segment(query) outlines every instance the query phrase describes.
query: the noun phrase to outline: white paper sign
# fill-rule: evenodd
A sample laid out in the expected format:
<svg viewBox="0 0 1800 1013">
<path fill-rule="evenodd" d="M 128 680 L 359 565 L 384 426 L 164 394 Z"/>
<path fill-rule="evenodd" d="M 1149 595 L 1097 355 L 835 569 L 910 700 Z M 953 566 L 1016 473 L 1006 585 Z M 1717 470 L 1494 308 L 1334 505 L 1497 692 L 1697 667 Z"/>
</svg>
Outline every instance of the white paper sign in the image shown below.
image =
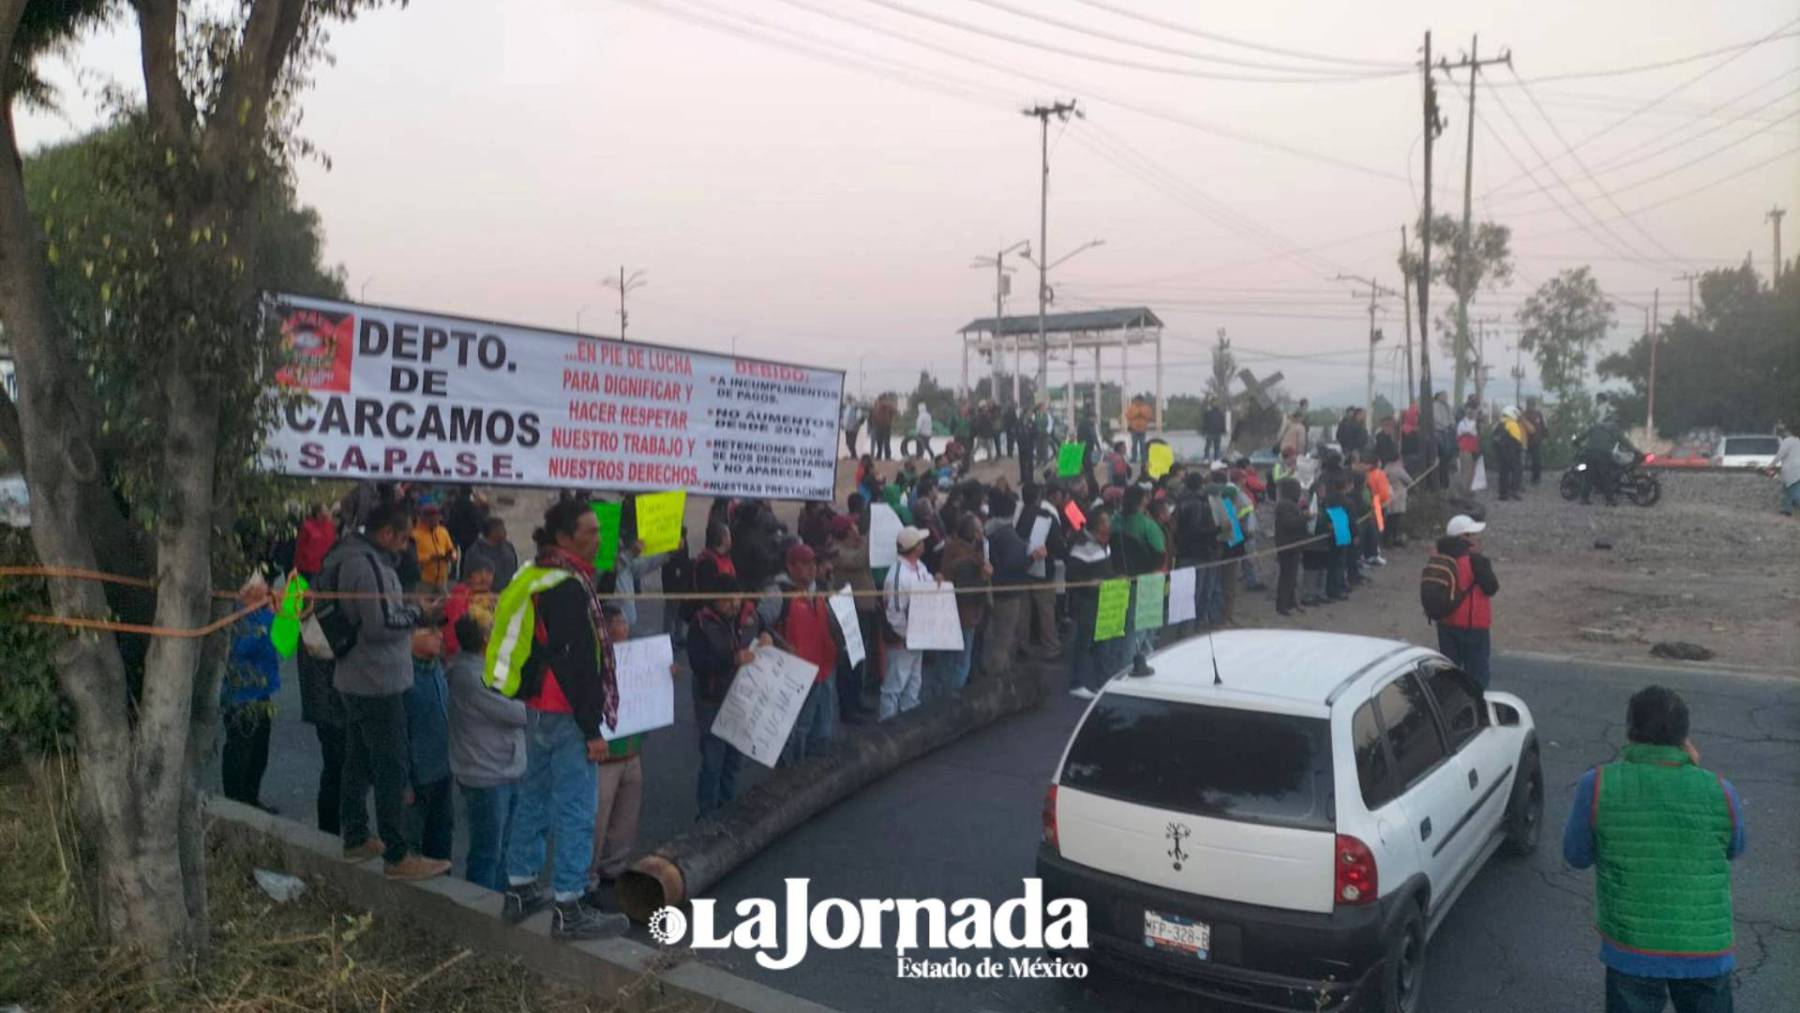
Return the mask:
<svg viewBox="0 0 1800 1013">
<path fill-rule="evenodd" d="M 610 731 L 602 724 L 602 735 L 609 741 L 646 731 L 670 726 L 674 723 L 673 680 L 671 669 L 673 658 L 670 638 L 667 634 L 613 643 L 619 694 L 618 725 Z"/>
<path fill-rule="evenodd" d="M 285 352 L 272 390 L 310 395 L 282 405 L 268 438 L 263 466 L 278 473 L 333 479 L 379 479 L 650 491 L 684 489 L 697 494 L 828 500 L 833 494 L 844 374 L 838 371 L 542 330 L 403 309 L 282 295 L 275 298 Z"/>
<path fill-rule="evenodd" d="M 1185 567 L 1171 571 L 1169 575 L 1167 614 L 1167 623 L 1172 624 L 1193 620 L 1196 616 L 1196 567 Z"/>
<path fill-rule="evenodd" d="M 1051 518 L 1040 514 L 1034 522 L 1027 544 L 1027 553 L 1033 552 L 1046 546 L 1053 522 Z M 1029 576 L 1042 579 L 1046 574 L 1046 559 L 1039 559 L 1031 562 L 1028 570 Z"/>
<path fill-rule="evenodd" d="M 866 649 L 862 637 L 854 600 L 849 585 L 845 585 L 840 591 L 829 598 L 829 602 L 832 612 L 837 619 L 844 638 L 849 663 L 853 666 L 861 663 L 866 657 Z"/>
<path fill-rule="evenodd" d="M 952 583 L 943 583 L 938 591 L 908 591 L 908 610 L 906 646 L 909 650 L 964 650 L 961 624 Z"/>
<path fill-rule="evenodd" d="M 902 529 L 900 518 L 890 505 L 883 503 L 871 504 L 871 519 L 869 535 L 870 564 L 872 569 L 888 568 L 893 566 L 898 558 L 897 539 Z"/>
<path fill-rule="evenodd" d="M 711 731 L 757 762 L 773 769 L 787 741 L 800 710 L 816 680 L 818 665 L 773 647 L 760 647 L 754 650 L 753 660 L 737 671 L 731 688 L 718 713 Z"/>
<path fill-rule="evenodd" d="M 1477 457 L 1475 461 L 1470 482 L 1470 490 L 1477 492 L 1486 490 L 1488 484 L 1485 466 L 1485 459 Z"/>
</svg>

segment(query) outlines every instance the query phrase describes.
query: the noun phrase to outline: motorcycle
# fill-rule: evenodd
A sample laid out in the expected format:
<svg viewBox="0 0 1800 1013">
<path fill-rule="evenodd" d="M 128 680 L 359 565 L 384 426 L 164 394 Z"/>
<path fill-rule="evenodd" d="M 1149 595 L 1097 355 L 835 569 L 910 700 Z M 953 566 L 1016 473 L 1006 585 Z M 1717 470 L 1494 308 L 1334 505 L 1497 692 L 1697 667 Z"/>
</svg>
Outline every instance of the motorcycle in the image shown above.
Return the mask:
<svg viewBox="0 0 1800 1013">
<path fill-rule="evenodd" d="M 1622 466 L 1617 477 L 1617 491 L 1640 507 L 1654 506 L 1660 499 L 1662 492 L 1659 479 L 1645 467 L 1655 461 L 1655 454 L 1634 454 L 1632 461 Z M 1578 459 L 1564 473 L 1561 479 L 1559 489 L 1564 499 L 1572 501 L 1580 496 L 1589 466 L 1585 460 Z"/>
</svg>

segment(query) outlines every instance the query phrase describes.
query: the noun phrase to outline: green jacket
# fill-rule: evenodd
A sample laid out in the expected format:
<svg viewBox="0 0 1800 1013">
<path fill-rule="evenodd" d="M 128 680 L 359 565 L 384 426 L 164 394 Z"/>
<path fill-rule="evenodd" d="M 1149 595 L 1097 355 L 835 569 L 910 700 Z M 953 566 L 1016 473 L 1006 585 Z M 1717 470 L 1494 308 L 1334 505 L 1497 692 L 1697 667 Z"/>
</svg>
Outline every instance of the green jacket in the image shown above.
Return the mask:
<svg viewBox="0 0 1800 1013">
<path fill-rule="evenodd" d="M 1633 743 L 1624 748 L 1621 761 L 1597 768 L 1592 816 L 1597 878 L 1597 926 L 1604 936 L 1618 946 L 1651 955 L 1696 956 L 1725 953 L 1734 945 L 1728 851 L 1735 827 L 1732 804 L 1719 776 L 1695 765 L 1681 748 Z"/>
</svg>

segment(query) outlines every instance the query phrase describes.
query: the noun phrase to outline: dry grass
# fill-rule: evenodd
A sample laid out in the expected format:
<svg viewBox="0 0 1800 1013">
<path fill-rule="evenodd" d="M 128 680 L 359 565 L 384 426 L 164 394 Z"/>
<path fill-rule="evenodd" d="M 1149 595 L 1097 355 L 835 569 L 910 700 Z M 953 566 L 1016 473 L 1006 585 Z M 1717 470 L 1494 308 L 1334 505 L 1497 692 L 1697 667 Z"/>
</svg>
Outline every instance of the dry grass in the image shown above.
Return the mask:
<svg viewBox="0 0 1800 1013">
<path fill-rule="evenodd" d="M 69 797 L 70 772 L 52 763 L 34 780 L 18 769 L 0 772 L 0 854 L 6 855 L 4 875 L 0 875 L 0 1006 L 18 1002 L 31 1011 L 148 1010 L 262 1011 L 286 1010 L 388 1013 L 465 1010 L 493 1013 L 508 1011 L 673 1011 L 684 1007 L 659 1001 L 653 979 L 635 983 L 610 1000 L 546 982 L 513 962 L 453 946 L 401 920 L 373 916 L 317 882 L 298 900 L 276 905 L 254 883 L 255 867 L 280 869 L 278 852 L 211 841 L 209 873 L 213 924 L 211 957 L 202 966 L 176 975 L 156 975 L 129 955 L 97 945 L 93 923 L 74 873 L 81 861 Z"/>
</svg>

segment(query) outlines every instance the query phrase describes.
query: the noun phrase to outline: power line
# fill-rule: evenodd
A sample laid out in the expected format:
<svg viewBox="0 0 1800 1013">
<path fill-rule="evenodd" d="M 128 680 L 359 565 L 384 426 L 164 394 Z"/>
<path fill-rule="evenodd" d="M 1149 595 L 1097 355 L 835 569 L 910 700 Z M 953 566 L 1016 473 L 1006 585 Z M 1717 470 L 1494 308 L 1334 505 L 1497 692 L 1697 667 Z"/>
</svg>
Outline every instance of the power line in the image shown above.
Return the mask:
<svg viewBox="0 0 1800 1013">
<path fill-rule="evenodd" d="M 889 0 L 865 0 L 865 2 L 921 20 L 1015 45 L 1071 58 L 1153 73 L 1210 80 L 1233 81 L 1255 83 L 1338 83 L 1381 78 L 1389 74 L 1366 73 L 1354 76 L 1335 72 L 1315 73 L 1302 76 L 1257 76 L 1225 73 L 1169 66 L 1110 56 L 1054 44 L 989 28 L 978 24 L 917 9 Z"/>
<path fill-rule="evenodd" d="M 1074 0 L 1076 2 L 1127 18 L 1178 33 L 1253 50 L 1303 59 L 1383 69 L 1398 69 L 1410 74 L 1410 66 L 1406 64 L 1337 56 L 1275 46 L 1199 29 L 1179 23 L 1150 16 L 1133 10 L 1094 0 Z"/>
<path fill-rule="evenodd" d="M 1800 22 L 1797 18 L 1788 22 L 1768 34 L 1751 40 L 1677 58 L 1625 67 L 1596 71 L 1574 72 L 1544 76 L 1530 79 L 1533 84 L 1567 80 L 1615 77 L 1669 68 L 1725 54 L 1740 54 L 1775 40 L 1800 36 L 1800 32 L 1786 30 Z"/>
<path fill-rule="evenodd" d="M 1327 79 L 1362 80 L 1410 73 L 1411 68 L 1404 64 L 1389 65 L 1382 70 L 1338 70 L 1250 61 L 1202 53 L 1140 40 L 1058 18 L 999 0 L 971 0 L 976 3 L 1019 17 L 1056 27 L 1073 33 L 1146 50 L 1191 59 L 1247 68 L 1310 75 L 1328 75 Z"/>
<path fill-rule="evenodd" d="M 1602 185 L 1586 162 L 1569 143 L 1555 123 L 1537 100 L 1532 90 L 1521 81 L 1521 90 L 1551 130 L 1553 136 L 1564 146 L 1565 152 L 1573 158 L 1588 180 L 1618 215 L 1625 216 L 1626 222 L 1655 247 L 1675 261 L 1684 264 L 1688 263 L 1653 235 L 1621 207 L 1613 194 Z"/>
<path fill-rule="evenodd" d="M 1601 162 L 1598 167 L 1599 171 L 1605 172 L 1631 161 L 1642 161 L 1655 158 L 1675 147 L 1695 142 L 1720 130 L 1748 119 L 1754 120 L 1757 114 L 1770 106 L 1800 94 L 1800 88 L 1795 88 L 1704 129 L 1698 133 L 1676 139 L 1646 155 L 1636 154 L 1666 137 L 1669 133 L 1659 133 Z M 1750 89 L 1716 106 L 1690 121 L 1687 125 L 1692 126 L 1704 120 L 1718 118 L 1711 115 L 1726 109 L 1774 83 L 1783 81 L 1793 76 L 1793 70 L 1789 70 Z"/>
<path fill-rule="evenodd" d="M 1402 174 L 1351 161 L 1327 153 L 1309 150 L 1282 141 L 1171 112 L 1091 89 L 1073 89 L 1061 81 L 995 62 L 990 58 L 974 56 L 938 42 L 886 26 L 858 20 L 830 7 L 823 7 L 805 0 L 779 0 L 784 4 L 829 19 L 841 22 L 861 31 L 884 36 L 964 62 L 973 64 L 987 71 L 996 71 L 1062 92 L 1079 91 L 1090 98 L 1155 119 L 1225 138 L 1395 182 L 1405 181 Z"/>
<path fill-rule="evenodd" d="M 1764 38 L 1750 45 L 1728 48 L 1719 52 L 1728 52 L 1734 54 L 1659 94 L 1623 117 L 1581 140 L 1578 146 L 1585 146 L 1603 137 L 1678 93 L 1735 61 L 1740 56 L 1751 48 L 1769 40 L 1779 33 L 1800 21 L 1796 18 Z M 1487 192 L 1487 196 L 1516 183 L 1520 177 L 1516 176 Z M 1678 62 L 1688 62 L 1719 54 L 1715 52 L 1684 59 Z M 1514 73 L 1517 84 L 1510 85 L 1499 81 L 1501 85 L 1522 87 L 1525 82 Z M 1553 79 L 1541 78 L 1530 83 L 1539 83 Z M 1537 168 L 1547 167 L 1547 160 Z"/>
</svg>

